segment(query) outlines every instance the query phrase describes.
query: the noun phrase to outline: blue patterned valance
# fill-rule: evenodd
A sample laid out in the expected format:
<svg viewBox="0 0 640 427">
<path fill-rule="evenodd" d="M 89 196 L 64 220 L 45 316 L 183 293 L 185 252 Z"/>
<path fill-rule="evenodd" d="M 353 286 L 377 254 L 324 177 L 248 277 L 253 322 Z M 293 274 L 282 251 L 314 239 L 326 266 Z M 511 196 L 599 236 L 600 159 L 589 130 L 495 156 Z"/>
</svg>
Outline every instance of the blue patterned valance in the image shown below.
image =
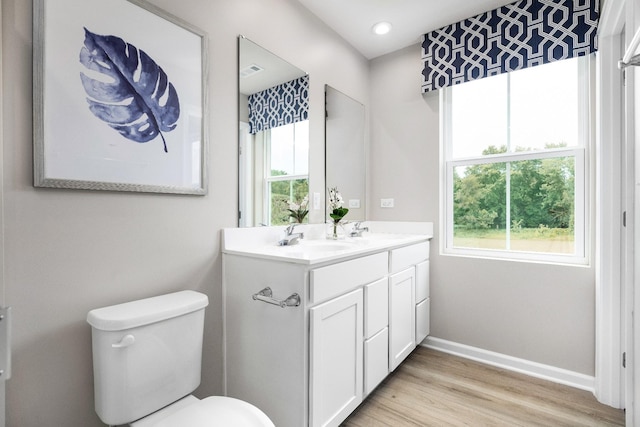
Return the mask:
<svg viewBox="0 0 640 427">
<path fill-rule="evenodd" d="M 309 99 L 309 81 L 308 76 L 304 76 L 297 79 L 284 83 L 254 94 L 248 97 L 250 131 L 252 134 L 272 128 L 294 123 L 308 119 Z"/>
<path fill-rule="evenodd" d="M 598 0 L 522 0 L 428 33 L 423 36 L 422 51 L 423 68 L 422 93 L 469 81 L 559 60 L 590 54 L 596 50 L 596 35 L 598 16 Z"/>
</svg>

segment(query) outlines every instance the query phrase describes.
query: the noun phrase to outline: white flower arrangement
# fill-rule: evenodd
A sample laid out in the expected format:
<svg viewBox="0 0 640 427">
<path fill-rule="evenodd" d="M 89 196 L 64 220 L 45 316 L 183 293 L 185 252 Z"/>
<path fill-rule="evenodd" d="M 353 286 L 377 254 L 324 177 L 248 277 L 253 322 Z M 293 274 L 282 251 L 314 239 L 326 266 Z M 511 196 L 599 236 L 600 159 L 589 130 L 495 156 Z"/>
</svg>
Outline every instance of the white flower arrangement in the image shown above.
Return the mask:
<svg viewBox="0 0 640 427">
<path fill-rule="evenodd" d="M 308 208 L 309 199 L 307 194 L 299 204 L 293 201 L 289 201 L 288 204 L 289 217 L 294 219 L 297 223 L 302 223 L 309 211 Z"/>
<path fill-rule="evenodd" d="M 349 209 L 343 207 L 344 201 L 341 195 L 336 187 L 328 188 L 329 194 L 329 206 L 330 216 L 333 220 L 335 224 L 339 223 L 342 219 L 348 213 Z"/>
</svg>

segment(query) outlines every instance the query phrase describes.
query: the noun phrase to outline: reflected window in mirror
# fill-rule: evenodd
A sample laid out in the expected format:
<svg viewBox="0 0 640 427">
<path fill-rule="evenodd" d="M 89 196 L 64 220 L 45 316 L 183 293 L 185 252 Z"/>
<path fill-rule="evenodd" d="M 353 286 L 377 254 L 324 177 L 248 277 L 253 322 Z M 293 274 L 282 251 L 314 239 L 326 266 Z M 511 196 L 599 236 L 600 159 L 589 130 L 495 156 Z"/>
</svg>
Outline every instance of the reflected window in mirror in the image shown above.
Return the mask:
<svg viewBox="0 0 640 427">
<path fill-rule="evenodd" d="M 248 227 L 266 225 L 282 225 L 298 221 L 290 216 L 291 202 L 299 206 L 309 192 L 309 123 L 308 119 L 309 97 L 309 75 L 250 41 L 241 37 L 239 41 L 239 115 L 240 119 L 239 136 L 239 227 Z"/>
<path fill-rule="evenodd" d="M 268 225 L 282 225 L 290 223 L 290 214 L 289 210 L 290 202 L 300 205 L 305 197 L 308 197 L 309 186 L 308 169 L 309 134 L 308 120 L 274 128 L 269 130 L 266 144 L 268 167 L 267 166 L 268 175 L 265 179 L 267 183 L 267 198 L 270 211 L 265 214 L 268 218 Z"/>
<path fill-rule="evenodd" d="M 251 134 L 248 125 L 240 127 L 246 133 L 241 137 L 243 165 L 244 163 L 242 181 L 253 182 L 253 192 L 244 196 L 254 199 L 250 203 L 246 203 L 247 207 L 251 206 L 262 207 L 254 210 L 246 209 L 245 226 L 262 225 L 283 225 L 291 222 L 289 209 L 291 201 L 299 206 L 308 195 L 309 187 L 308 155 L 309 149 L 309 120 L 277 127 Z"/>
</svg>

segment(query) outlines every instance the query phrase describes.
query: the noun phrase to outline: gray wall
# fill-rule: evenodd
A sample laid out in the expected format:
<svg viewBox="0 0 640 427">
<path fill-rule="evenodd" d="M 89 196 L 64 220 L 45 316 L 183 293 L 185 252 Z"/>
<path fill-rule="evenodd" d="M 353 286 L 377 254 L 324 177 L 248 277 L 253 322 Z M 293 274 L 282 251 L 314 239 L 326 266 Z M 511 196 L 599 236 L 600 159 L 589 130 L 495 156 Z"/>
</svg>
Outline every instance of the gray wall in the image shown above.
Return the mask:
<svg viewBox="0 0 640 427">
<path fill-rule="evenodd" d="M 440 255 L 439 222 L 439 94 L 420 94 L 420 46 L 415 45 L 373 60 L 371 64 L 371 199 L 371 220 L 433 221 L 436 232 L 431 251 L 431 328 L 432 336 L 593 376 L 595 352 L 595 283 L 593 267 L 580 267 L 468 258 Z M 395 209 L 380 208 L 380 198 L 395 198 Z"/>
<path fill-rule="evenodd" d="M 206 317 L 203 380 L 198 396 L 222 393 L 222 346 L 220 228 L 236 226 L 237 190 L 237 64 L 237 34 L 242 34 L 310 74 L 313 170 L 323 176 L 324 84 L 329 84 L 368 104 L 368 62 L 293 0 L 157 0 L 152 3 L 210 33 L 209 121 L 211 136 L 209 144 L 209 193 L 206 197 L 39 189 L 32 187 L 32 92 L 31 88 L 32 20 L 31 0 L 2 0 L 2 53 L 4 126 L 3 135 L 4 152 L 2 197 L 4 204 L 5 285 L 6 303 L 14 307 L 13 377 L 7 384 L 7 425 L 11 427 L 38 427 L 42 426 L 89 427 L 102 425 L 94 413 L 90 327 L 84 322 L 89 309 L 183 289 L 197 289 L 211 297 Z M 311 190 L 324 194 L 324 182 L 316 179 Z M 69 137 L 74 137 L 71 124 Z"/>
</svg>

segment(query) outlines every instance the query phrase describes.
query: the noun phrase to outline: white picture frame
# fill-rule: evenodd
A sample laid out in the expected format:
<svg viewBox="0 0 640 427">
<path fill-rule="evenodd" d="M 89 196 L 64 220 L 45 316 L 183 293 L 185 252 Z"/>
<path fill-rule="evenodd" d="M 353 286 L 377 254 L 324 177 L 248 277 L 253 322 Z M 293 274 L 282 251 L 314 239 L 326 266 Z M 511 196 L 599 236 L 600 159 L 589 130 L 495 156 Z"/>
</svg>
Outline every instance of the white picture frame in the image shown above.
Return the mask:
<svg viewBox="0 0 640 427">
<path fill-rule="evenodd" d="M 201 195 L 207 194 L 207 37 L 204 32 L 142 0 L 34 0 L 34 187 Z"/>
</svg>

